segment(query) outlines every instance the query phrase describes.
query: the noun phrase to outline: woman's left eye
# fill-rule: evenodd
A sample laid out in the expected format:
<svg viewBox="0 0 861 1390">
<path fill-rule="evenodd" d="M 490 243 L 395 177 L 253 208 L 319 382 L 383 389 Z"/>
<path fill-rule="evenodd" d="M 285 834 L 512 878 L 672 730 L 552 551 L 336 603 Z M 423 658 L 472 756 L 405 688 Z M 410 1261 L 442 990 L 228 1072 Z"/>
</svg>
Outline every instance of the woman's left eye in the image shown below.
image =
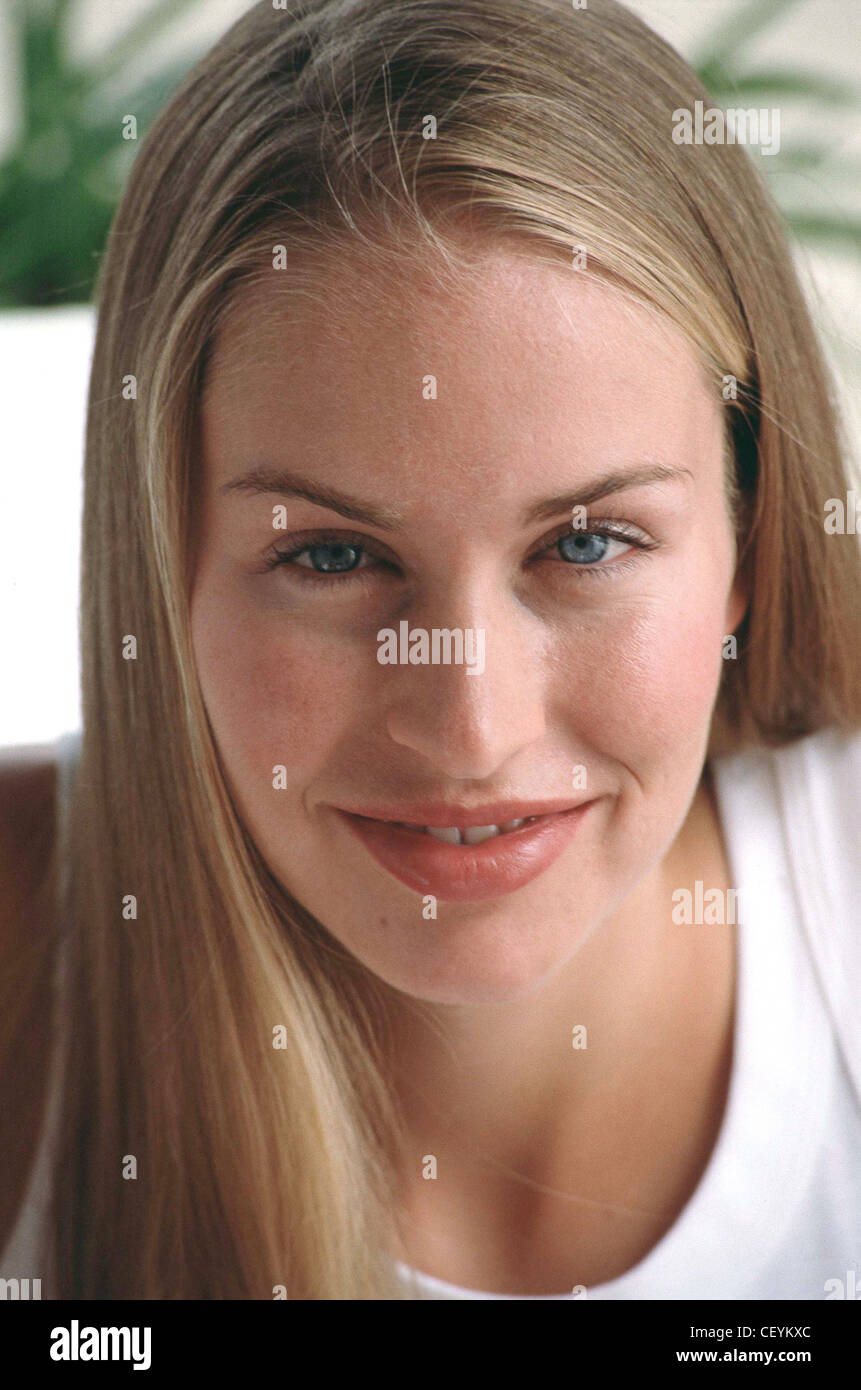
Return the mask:
<svg viewBox="0 0 861 1390">
<path fill-rule="evenodd" d="M 560 559 L 583 574 L 605 572 L 621 566 L 604 563 L 633 548 L 644 550 L 654 549 L 657 545 L 642 532 L 626 523 L 607 523 L 588 529 L 573 529 L 569 527 L 548 544 L 544 543 L 538 551 L 533 552 L 532 559 L 552 559 L 554 550 Z"/>
</svg>

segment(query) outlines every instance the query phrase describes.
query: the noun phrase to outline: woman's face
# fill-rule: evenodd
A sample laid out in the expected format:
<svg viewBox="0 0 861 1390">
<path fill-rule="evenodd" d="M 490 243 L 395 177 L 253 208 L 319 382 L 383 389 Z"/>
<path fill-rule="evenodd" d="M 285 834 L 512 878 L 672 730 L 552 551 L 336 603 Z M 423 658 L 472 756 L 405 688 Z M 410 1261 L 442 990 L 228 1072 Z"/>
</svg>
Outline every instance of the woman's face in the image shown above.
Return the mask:
<svg viewBox="0 0 861 1390">
<path fill-rule="evenodd" d="M 617 291 L 579 272 L 494 247 L 461 293 L 448 295 L 411 268 L 400 285 L 340 270 L 324 283 L 324 304 L 298 300 L 256 289 L 228 320 L 211 362 L 201 420 L 204 474 L 192 600 L 192 635 L 203 695 L 237 808 L 271 870 L 290 893 L 375 974 L 411 996 L 446 1003 L 514 1000 L 562 966 L 664 857 L 684 822 L 701 775 L 722 665 L 722 641 L 744 615 L 744 597 L 734 586 L 735 551 L 723 496 L 723 405 L 678 333 Z M 388 821 L 450 827 L 513 821 L 577 806 L 477 844 L 452 844 Z"/>
</svg>

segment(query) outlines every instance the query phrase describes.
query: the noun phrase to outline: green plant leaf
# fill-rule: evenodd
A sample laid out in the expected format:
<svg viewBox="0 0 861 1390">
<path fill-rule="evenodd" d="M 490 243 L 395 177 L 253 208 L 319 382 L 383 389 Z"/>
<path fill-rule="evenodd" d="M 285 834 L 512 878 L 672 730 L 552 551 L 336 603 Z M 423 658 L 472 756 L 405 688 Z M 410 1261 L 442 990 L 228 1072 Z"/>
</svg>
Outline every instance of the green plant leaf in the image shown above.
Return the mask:
<svg viewBox="0 0 861 1390">
<path fill-rule="evenodd" d="M 854 106 L 857 101 L 856 89 L 849 83 L 815 73 L 798 70 L 762 70 L 735 75 L 722 73 L 707 84 L 712 95 L 722 104 L 729 104 L 729 99 L 737 97 L 798 97 L 815 99 L 831 105 Z"/>
<path fill-rule="evenodd" d="M 841 241 L 849 244 L 856 252 L 861 250 L 861 218 L 828 214 L 813 214 L 798 212 L 784 211 L 785 216 L 794 234 L 801 240 L 816 240 Z"/>
</svg>

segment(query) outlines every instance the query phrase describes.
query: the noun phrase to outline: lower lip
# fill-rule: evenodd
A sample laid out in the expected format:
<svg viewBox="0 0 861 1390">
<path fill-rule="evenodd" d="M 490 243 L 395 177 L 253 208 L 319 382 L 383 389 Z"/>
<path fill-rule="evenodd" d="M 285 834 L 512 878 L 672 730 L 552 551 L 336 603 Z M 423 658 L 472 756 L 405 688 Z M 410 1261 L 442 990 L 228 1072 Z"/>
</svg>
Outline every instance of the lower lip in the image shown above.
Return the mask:
<svg viewBox="0 0 861 1390">
<path fill-rule="evenodd" d="M 595 802 L 588 802 L 570 810 L 542 817 L 527 825 L 472 846 L 446 844 L 422 832 L 351 814 L 338 809 L 338 814 L 377 862 L 395 878 L 416 892 L 432 895 L 443 901 L 469 902 L 499 897 L 523 887 L 541 874 L 559 857 Z"/>
</svg>

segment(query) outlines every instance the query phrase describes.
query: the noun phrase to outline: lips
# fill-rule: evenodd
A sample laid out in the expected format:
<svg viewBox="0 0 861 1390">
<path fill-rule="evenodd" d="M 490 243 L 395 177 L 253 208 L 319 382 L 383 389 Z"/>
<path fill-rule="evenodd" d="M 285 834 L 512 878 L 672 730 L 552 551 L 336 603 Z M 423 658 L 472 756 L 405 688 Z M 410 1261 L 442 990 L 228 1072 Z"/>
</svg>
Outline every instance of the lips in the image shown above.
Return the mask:
<svg viewBox="0 0 861 1390">
<path fill-rule="evenodd" d="M 413 808 L 385 808 L 392 813 L 391 820 L 335 808 L 337 815 L 381 867 L 412 890 L 445 901 L 478 901 L 502 896 L 523 887 L 546 870 L 559 857 L 596 801 L 562 809 L 536 811 L 536 805 L 487 805 L 464 812 L 439 803 Z M 427 833 L 424 826 L 501 827 L 521 818 L 527 823 L 474 844 L 449 844 Z"/>
</svg>

